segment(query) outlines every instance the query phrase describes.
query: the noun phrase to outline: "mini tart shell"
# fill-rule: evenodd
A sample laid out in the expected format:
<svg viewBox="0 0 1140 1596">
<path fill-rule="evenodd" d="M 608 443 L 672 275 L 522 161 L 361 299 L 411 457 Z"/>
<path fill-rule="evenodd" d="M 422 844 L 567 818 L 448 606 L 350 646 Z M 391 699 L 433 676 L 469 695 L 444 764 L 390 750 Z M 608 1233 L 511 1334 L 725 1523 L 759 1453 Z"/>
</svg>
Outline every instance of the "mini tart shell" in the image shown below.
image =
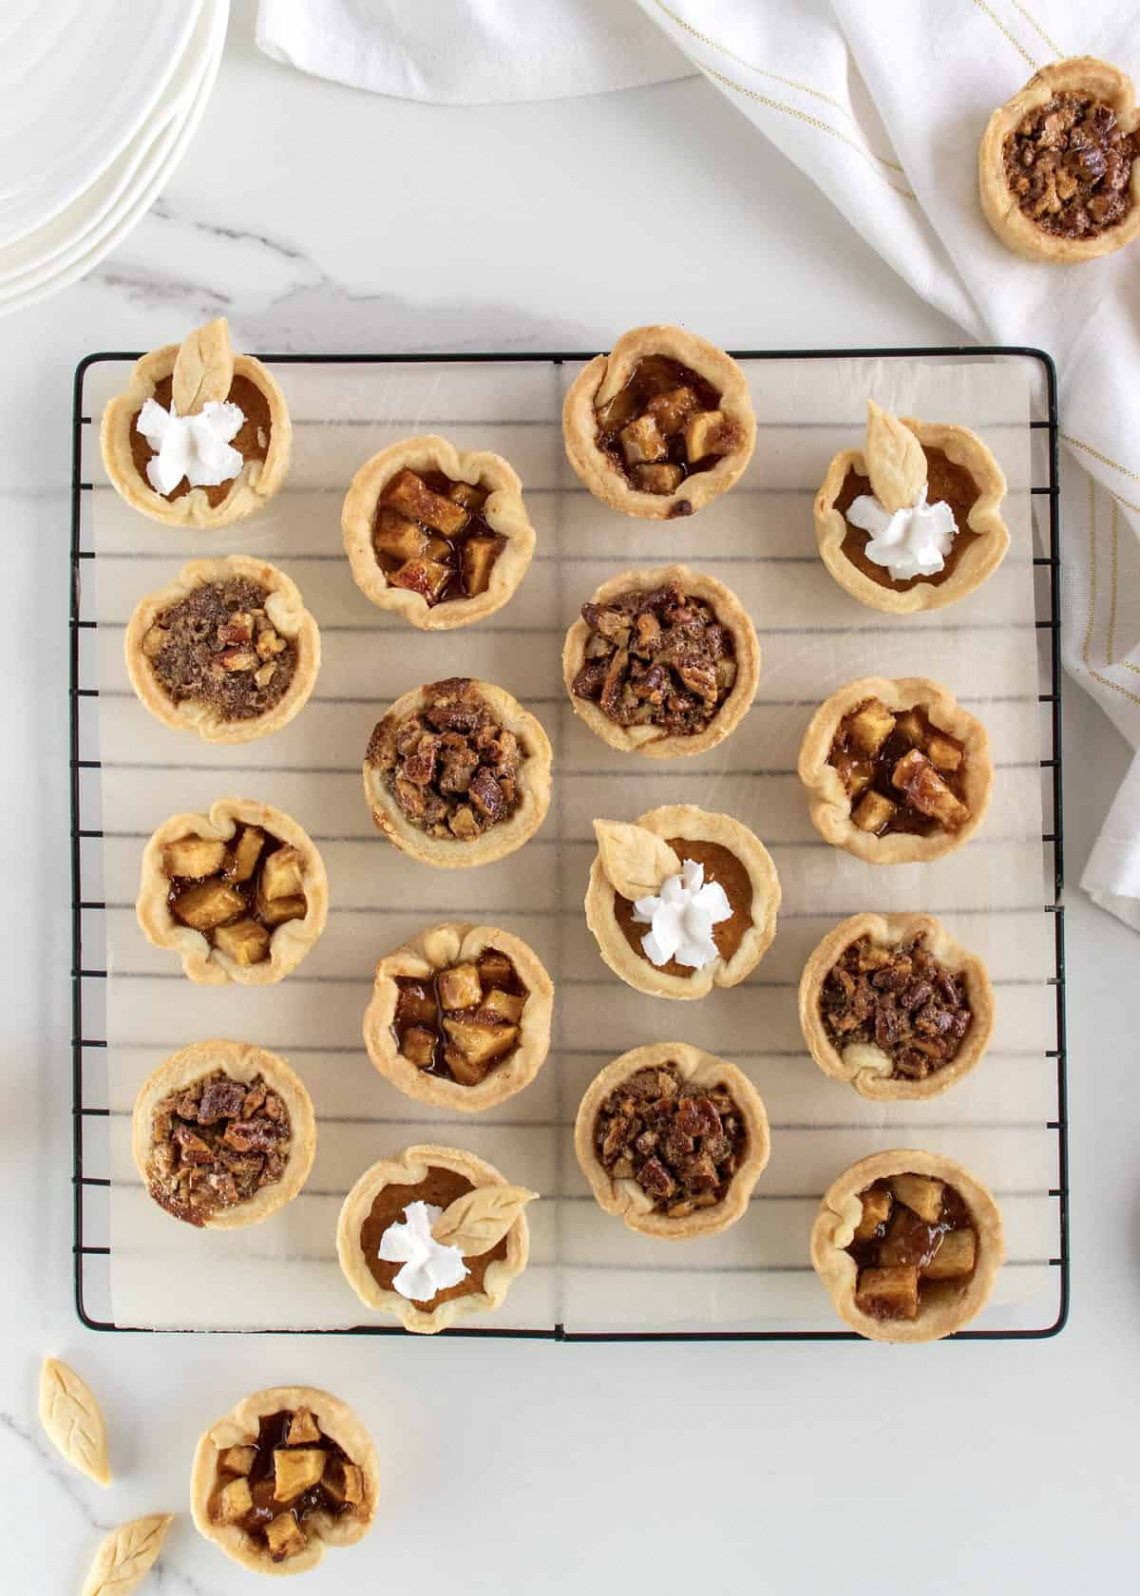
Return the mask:
<svg viewBox="0 0 1140 1596">
<path fill-rule="evenodd" d="M 362 769 L 365 796 L 376 828 L 391 844 L 415 859 L 442 868 L 469 868 L 502 859 L 523 846 L 542 824 L 550 804 L 552 748 L 541 723 L 505 690 L 493 684 L 471 679 L 501 725 L 515 734 L 526 755 L 519 772 L 521 792 L 519 805 L 509 818 L 494 825 L 473 841 L 436 839 L 411 824 L 400 811 L 377 768 L 365 754 Z M 401 723 L 431 702 L 427 684 L 402 696 L 391 705 L 373 732 L 373 740 L 386 720 Z"/>
<path fill-rule="evenodd" d="M 878 584 L 857 567 L 842 550 L 848 523 L 835 505 L 850 470 L 867 475 L 865 456 L 861 450 L 843 450 L 833 458 L 814 502 L 814 521 L 820 556 L 835 581 L 862 604 L 879 611 L 901 614 L 944 608 L 974 591 L 999 567 L 1007 552 L 1011 537 L 1000 513 L 1007 486 L 1003 472 L 983 440 L 968 428 L 951 424 L 929 423 L 908 417 L 900 419 L 926 449 L 936 448 L 944 452 L 950 461 L 968 470 L 980 492 L 967 517 L 967 529 L 979 535 L 978 540 L 966 547 L 953 571 L 940 583 L 923 581 L 903 590 Z"/>
<path fill-rule="evenodd" d="M 989 1189 L 959 1164 L 939 1154 L 903 1149 L 874 1154 L 852 1165 L 835 1180 L 824 1196 L 811 1233 L 811 1260 L 841 1319 L 862 1336 L 883 1342 L 912 1343 L 935 1341 L 962 1329 L 985 1305 L 1005 1255 L 1003 1225 L 1000 1211 Z M 923 1305 L 916 1320 L 880 1320 L 864 1313 L 854 1303 L 858 1269 L 847 1250 L 863 1210 L 859 1194 L 874 1182 L 904 1172 L 934 1177 L 951 1184 L 965 1202 L 977 1234 L 978 1247 L 975 1271 L 963 1288 L 952 1281 L 939 1282 L 937 1298 Z"/>
<path fill-rule="evenodd" d="M 563 408 L 563 432 L 567 457 L 582 483 L 601 501 L 625 514 L 646 519 L 669 519 L 693 513 L 730 488 L 745 471 L 755 447 L 756 423 L 747 380 L 739 364 L 718 347 L 675 325 L 649 325 L 627 331 L 615 343 L 608 355 L 601 353 L 583 367 L 568 389 Z M 640 360 L 652 355 L 663 355 L 687 366 L 721 392 L 720 409 L 741 428 L 741 443 L 711 468 L 686 477 L 671 495 L 659 495 L 637 490 L 597 443 L 597 406 L 606 404 L 626 386 Z"/>
<path fill-rule="evenodd" d="M 377 963 L 373 995 L 364 1016 L 363 1033 L 368 1054 L 376 1069 L 407 1096 L 451 1111 L 478 1112 L 499 1104 L 529 1085 L 544 1063 L 549 1049 L 554 986 L 545 968 L 531 948 L 519 938 L 496 927 L 445 922 L 428 928 Z M 520 1039 L 513 1053 L 503 1062 L 493 1065 L 483 1081 L 471 1086 L 421 1070 L 400 1053 L 393 1027 L 399 993 L 396 978 L 428 979 L 441 970 L 476 958 L 489 947 L 507 954 L 528 994 L 519 1025 Z"/>
<path fill-rule="evenodd" d="M 985 218 L 1000 241 L 1020 256 L 1057 263 L 1077 263 L 1113 253 L 1140 234 L 1140 158 L 1133 161 L 1129 183 L 1130 207 L 1122 221 L 1085 240 L 1058 237 L 1037 226 L 1021 209 L 1005 178 L 1004 143 L 1028 113 L 1048 103 L 1057 93 L 1086 94 L 1113 107 L 1122 131 L 1133 134 L 1140 125 L 1132 79 L 1114 66 L 1091 56 L 1068 58 L 1045 66 L 1005 103 L 992 114 L 980 144 L 978 162 L 979 196 Z"/>
<path fill-rule="evenodd" d="M 579 1165 L 599 1205 L 608 1213 L 621 1216 L 627 1228 L 655 1239 L 673 1241 L 712 1235 L 729 1228 L 747 1212 L 750 1196 L 770 1157 L 771 1138 L 765 1104 L 749 1079 L 736 1065 L 684 1042 L 666 1042 L 646 1045 L 630 1050 L 602 1069 L 589 1086 L 580 1103 L 575 1123 L 575 1151 Z M 748 1130 L 748 1154 L 732 1179 L 726 1197 L 717 1204 L 674 1219 L 654 1209 L 652 1200 L 634 1179 L 614 1179 L 598 1159 L 594 1143 L 594 1126 L 603 1101 L 629 1077 L 643 1068 L 663 1066 L 672 1064 L 687 1083 L 707 1090 L 723 1083 L 732 1095 Z"/>
<path fill-rule="evenodd" d="M 494 1166 L 462 1149 L 430 1144 L 409 1146 L 395 1157 L 378 1161 L 361 1176 L 348 1193 L 341 1210 L 337 1230 L 337 1250 L 342 1271 L 360 1300 L 370 1309 L 395 1316 L 411 1333 L 434 1334 L 450 1326 L 457 1318 L 493 1310 L 503 1303 L 513 1280 L 525 1269 L 529 1254 L 529 1229 L 525 1212 L 521 1213 L 507 1233 L 507 1257 L 489 1262 L 484 1277 L 484 1290 L 452 1298 L 428 1312 L 397 1292 L 380 1288 L 368 1268 L 360 1243 L 360 1231 L 380 1190 L 389 1184 L 414 1185 L 426 1179 L 431 1168 L 445 1168 L 467 1179 L 475 1187 L 510 1184 Z"/>
<path fill-rule="evenodd" d="M 289 1114 L 291 1133 L 285 1169 L 279 1181 L 260 1189 L 252 1199 L 228 1209 L 221 1209 L 204 1219 L 202 1229 L 231 1230 L 262 1222 L 298 1195 L 309 1175 L 316 1151 L 316 1121 L 311 1099 L 302 1081 L 281 1057 L 253 1045 L 232 1040 L 218 1039 L 191 1044 L 166 1060 L 145 1081 L 136 1099 L 132 1120 L 132 1153 L 145 1187 L 149 1187 L 149 1165 L 155 1109 L 164 1098 L 220 1068 L 230 1079 L 248 1084 L 259 1074 L 284 1102 Z"/>
<path fill-rule="evenodd" d="M 567 631 L 562 652 L 563 678 L 574 711 L 605 744 L 622 752 L 636 752 L 646 758 L 667 759 L 697 754 L 718 745 L 734 730 L 750 706 L 760 681 L 761 649 L 751 618 L 736 596 L 724 583 L 678 564 L 650 570 L 628 570 L 602 584 L 587 601 L 602 605 L 634 589 L 648 591 L 676 581 L 689 596 L 706 601 L 715 612 L 716 620 L 732 634 L 738 673 L 733 687 L 705 731 L 688 735 L 668 734 L 653 726 L 622 727 L 608 717 L 598 704 L 574 695 L 573 682 L 584 661 L 591 630 L 580 614 Z"/>
<path fill-rule="evenodd" d="M 187 562 L 173 582 L 140 600 L 127 624 L 124 647 L 128 677 L 138 698 L 156 718 L 171 729 L 197 732 L 206 742 L 232 744 L 254 741 L 288 724 L 305 705 L 315 685 L 321 662 L 320 632 L 313 616 L 305 609 L 299 588 L 287 575 L 269 563 L 253 557 L 238 555 Z M 266 612 L 279 634 L 294 642 L 297 658 L 293 678 L 280 700 L 266 713 L 244 720 L 230 720 L 221 716 L 215 708 L 189 699 L 176 703 L 164 689 L 143 650 L 143 639 L 160 615 L 202 585 L 241 576 L 259 584 L 267 591 Z"/>
<path fill-rule="evenodd" d="M 918 1100 L 938 1097 L 971 1071 L 983 1056 L 992 1034 L 994 1019 L 994 996 L 988 973 L 981 959 L 960 947 L 937 917 L 918 913 L 863 913 L 848 918 L 832 929 L 813 950 L 804 968 L 799 987 L 799 1018 L 804 1037 L 815 1063 L 832 1079 L 850 1084 L 862 1097 L 874 1100 Z M 881 1064 L 866 1058 L 849 1063 L 828 1033 L 821 1014 L 821 995 L 826 978 L 848 948 L 865 936 L 880 947 L 896 947 L 921 934 L 928 952 L 964 982 L 972 1016 L 969 1031 L 954 1060 L 932 1072 L 924 1081 L 892 1077 L 889 1058 L 876 1048 L 863 1048 L 864 1053 L 876 1053 Z"/>
<path fill-rule="evenodd" d="M 170 344 L 143 356 L 135 365 L 127 390 L 107 403 L 102 418 L 100 439 L 103 462 L 113 487 L 126 502 L 152 520 L 171 526 L 212 530 L 232 525 L 259 511 L 276 495 L 287 477 L 291 454 L 292 426 L 284 395 L 265 366 L 252 356 L 234 354 L 233 373 L 256 386 L 267 401 L 270 414 L 270 442 L 265 459 L 247 461 L 233 481 L 224 500 L 212 507 L 203 488 L 192 488 L 173 502 L 154 490 L 146 476 L 137 471 L 132 454 L 131 437 L 136 418 L 144 403 L 153 397 L 158 384 L 173 373 L 180 345 Z"/>
<path fill-rule="evenodd" d="M 355 474 L 343 504 L 341 521 L 344 544 L 356 585 L 373 604 L 399 614 L 412 625 L 423 630 L 449 630 L 471 624 L 501 609 L 515 593 L 528 569 L 535 548 L 535 534 L 522 499 L 522 481 L 505 459 L 489 451 L 459 452 L 447 438 L 427 434 L 397 443 L 372 456 Z M 431 606 L 423 595 L 391 585 L 377 558 L 372 541 L 373 526 L 379 499 L 388 482 L 402 469 L 442 472 L 454 481 L 489 485 L 492 490 L 481 514 L 493 531 L 507 541 L 492 567 L 489 588 L 481 594 L 450 599 Z"/>
<path fill-rule="evenodd" d="M 298 1574 L 318 1565 L 326 1546 L 341 1547 L 356 1544 L 372 1528 L 379 1490 L 378 1462 L 371 1436 L 357 1415 L 343 1402 L 326 1391 L 307 1386 L 265 1388 L 245 1398 L 200 1437 L 195 1451 L 190 1480 L 191 1510 L 196 1529 L 234 1561 L 253 1572 L 273 1576 Z M 323 1434 L 338 1444 L 363 1475 L 364 1499 L 353 1511 L 334 1518 L 318 1512 L 305 1518 L 306 1548 L 279 1564 L 237 1524 L 215 1523 L 210 1515 L 210 1501 L 219 1480 L 219 1455 L 230 1447 L 257 1441 L 260 1420 L 281 1412 L 305 1409 L 313 1414 Z"/>
<path fill-rule="evenodd" d="M 982 824 L 992 795 L 993 770 L 988 733 L 980 721 L 961 708 L 953 695 L 940 684 L 924 678 L 891 679 L 870 677 L 853 681 L 826 699 L 813 716 L 803 737 L 797 771 L 808 796 L 810 816 L 817 832 L 828 842 L 869 863 L 884 865 L 932 860 L 951 853 L 970 839 Z M 880 837 L 860 830 L 851 820 L 851 800 L 828 757 L 841 720 L 859 704 L 876 697 L 893 713 L 921 706 L 933 724 L 963 743 L 965 764 L 964 801 L 970 809 L 970 819 L 955 832 L 942 831 L 928 836 L 898 832 Z"/>
<path fill-rule="evenodd" d="M 617 919 L 614 907 L 617 890 L 606 875 L 600 850 L 592 863 L 584 906 L 587 921 L 604 963 L 630 987 L 650 995 L 682 1000 L 703 998 L 715 987 L 732 987 L 745 979 L 761 961 L 775 937 L 781 890 L 776 868 L 766 848 L 749 828 L 727 815 L 707 812 L 693 805 L 670 805 L 653 809 L 640 816 L 635 824 L 667 840 L 674 838 L 715 843 L 729 850 L 746 869 L 752 888 L 752 922 L 729 960 L 719 958 L 711 965 L 683 978 L 659 968 L 632 949 Z"/>
</svg>

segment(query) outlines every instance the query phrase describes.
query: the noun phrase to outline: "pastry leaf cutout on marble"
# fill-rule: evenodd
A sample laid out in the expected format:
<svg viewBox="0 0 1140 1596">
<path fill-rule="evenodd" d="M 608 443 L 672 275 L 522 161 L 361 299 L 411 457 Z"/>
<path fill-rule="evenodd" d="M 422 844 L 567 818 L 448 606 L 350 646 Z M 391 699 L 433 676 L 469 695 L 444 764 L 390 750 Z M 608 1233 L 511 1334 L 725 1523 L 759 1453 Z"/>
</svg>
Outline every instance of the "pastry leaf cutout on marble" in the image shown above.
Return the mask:
<svg viewBox="0 0 1140 1596">
<path fill-rule="evenodd" d="M 874 495 L 890 514 L 915 505 L 928 480 L 926 457 L 917 436 L 895 416 L 869 399 L 865 449 L 865 460 Z"/>
<path fill-rule="evenodd" d="M 139 1586 L 157 1559 L 173 1518 L 174 1514 L 156 1514 L 146 1516 L 119 1526 L 107 1535 L 98 1549 L 83 1587 L 82 1596 L 127 1596 Z"/>
<path fill-rule="evenodd" d="M 528 1203 L 537 1198 L 538 1194 L 523 1187 L 496 1184 L 479 1187 L 459 1197 L 446 1208 L 432 1228 L 432 1235 L 439 1244 L 455 1246 L 464 1257 L 480 1256 L 495 1246 L 507 1233 Z"/>
<path fill-rule="evenodd" d="M 112 1478 L 108 1457 L 106 1426 L 96 1399 L 87 1385 L 68 1365 L 54 1358 L 44 1360 L 41 1372 L 39 1412 L 44 1430 L 63 1457 L 77 1469 L 102 1486 L 109 1486 Z"/>
<path fill-rule="evenodd" d="M 608 881 L 622 897 L 632 900 L 656 894 L 664 881 L 681 870 L 681 861 L 665 839 L 639 825 L 595 819 L 594 824 L 603 869 Z"/>
</svg>

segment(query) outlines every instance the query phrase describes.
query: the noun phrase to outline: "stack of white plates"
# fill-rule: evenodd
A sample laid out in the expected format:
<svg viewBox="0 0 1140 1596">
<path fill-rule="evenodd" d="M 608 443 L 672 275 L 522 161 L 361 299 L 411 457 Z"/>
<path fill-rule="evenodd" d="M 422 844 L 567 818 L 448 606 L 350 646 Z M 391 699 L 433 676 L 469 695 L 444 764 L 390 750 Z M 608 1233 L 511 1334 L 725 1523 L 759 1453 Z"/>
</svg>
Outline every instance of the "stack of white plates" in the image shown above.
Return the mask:
<svg viewBox="0 0 1140 1596">
<path fill-rule="evenodd" d="M 225 38 L 230 0 L 0 0 L 0 315 L 43 299 L 87 273 L 124 238 L 153 202 L 181 158 L 210 96 Z"/>
</svg>

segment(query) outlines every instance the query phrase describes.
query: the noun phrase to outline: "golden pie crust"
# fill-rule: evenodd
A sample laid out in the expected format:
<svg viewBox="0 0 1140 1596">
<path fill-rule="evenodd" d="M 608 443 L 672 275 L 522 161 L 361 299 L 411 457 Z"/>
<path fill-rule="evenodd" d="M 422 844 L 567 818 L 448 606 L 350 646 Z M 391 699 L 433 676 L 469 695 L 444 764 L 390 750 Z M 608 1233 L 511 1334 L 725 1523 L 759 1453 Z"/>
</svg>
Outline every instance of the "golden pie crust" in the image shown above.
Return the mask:
<svg viewBox="0 0 1140 1596">
<path fill-rule="evenodd" d="M 1005 177 L 1004 143 L 1026 115 L 1062 93 L 1086 94 L 1113 107 L 1120 127 L 1126 134 L 1140 130 L 1140 117 L 1132 80 L 1115 66 L 1090 56 L 1067 58 L 1043 67 L 1014 96 L 992 114 L 980 144 L 978 162 L 979 196 L 985 217 L 997 237 L 1012 251 L 1027 258 L 1065 264 L 1086 261 L 1115 252 L 1140 234 L 1140 156 L 1133 160 L 1129 184 L 1131 204 L 1123 219 L 1087 239 L 1067 238 L 1048 233 L 1023 212 Z"/>
<path fill-rule="evenodd" d="M 874 1100 L 921 1100 L 939 1096 L 975 1068 L 988 1046 L 994 1023 L 994 994 L 984 961 L 960 947 L 937 917 L 920 913 L 862 913 L 844 920 L 830 931 L 812 951 L 802 973 L 798 997 L 800 1024 L 810 1053 L 821 1070 L 832 1079 L 850 1084 L 861 1096 Z M 828 975 L 849 946 L 867 936 L 878 947 L 893 948 L 910 941 L 920 935 L 928 952 L 964 983 L 972 1017 L 970 1027 L 955 1058 L 921 1080 L 892 1077 L 890 1057 L 870 1043 L 839 1050 L 828 1032 L 821 1015 L 821 993 Z"/>
<path fill-rule="evenodd" d="M 934 1341 L 962 1329 L 985 1305 L 1005 1255 L 1002 1218 L 996 1202 L 987 1187 L 958 1163 L 937 1153 L 901 1149 L 874 1154 L 852 1165 L 835 1180 L 823 1197 L 811 1234 L 811 1260 L 840 1317 L 858 1333 L 872 1340 L 903 1343 Z M 876 1181 L 905 1173 L 931 1176 L 949 1183 L 962 1197 L 977 1233 L 977 1259 L 973 1275 L 963 1285 L 951 1280 L 937 1282 L 939 1289 L 923 1302 L 916 1320 L 882 1320 L 864 1313 L 854 1302 L 858 1268 L 847 1250 L 863 1210 L 859 1194 Z"/>
<path fill-rule="evenodd" d="M 529 1226 L 523 1210 L 507 1232 L 507 1256 L 489 1262 L 483 1281 L 484 1290 L 453 1297 L 427 1311 L 396 1291 L 381 1289 L 368 1268 L 360 1242 L 361 1229 L 379 1192 L 388 1184 L 415 1185 L 426 1179 L 431 1167 L 448 1169 L 469 1181 L 475 1187 L 511 1184 L 495 1167 L 466 1150 L 431 1144 L 409 1146 L 396 1156 L 376 1162 L 357 1180 L 344 1201 L 337 1226 L 337 1251 L 343 1273 L 361 1301 L 372 1310 L 396 1316 L 408 1331 L 432 1335 L 450 1326 L 457 1318 L 495 1310 L 505 1300 L 511 1283 L 525 1268 L 529 1254 Z"/>
<path fill-rule="evenodd" d="M 799 753 L 798 774 L 807 792 L 811 821 L 824 840 L 869 863 L 885 865 L 930 860 L 944 856 L 966 843 L 982 825 L 992 794 L 993 770 L 988 733 L 982 723 L 962 708 L 948 689 L 926 678 L 890 679 L 870 677 L 853 681 L 827 698 L 811 718 Z M 925 836 L 894 831 L 881 837 L 861 830 L 851 820 L 852 804 L 838 773 L 827 761 L 841 720 L 858 705 L 871 697 L 879 699 L 893 713 L 920 706 L 934 725 L 963 743 L 965 754 L 964 800 L 971 817 L 956 831 L 941 831 Z"/>
<path fill-rule="evenodd" d="M 685 1042 L 662 1042 L 633 1048 L 603 1068 L 590 1084 L 579 1105 L 575 1127 L 575 1151 L 579 1165 L 599 1205 L 609 1214 L 620 1215 L 628 1229 L 653 1238 L 673 1241 L 715 1234 L 728 1228 L 747 1212 L 750 1196 L 769 1159 L 771 1142 L 767 1112 L 758 1091 L 739 1067 Z M 748 1132 L 748 1150 L 722 1201 L 684 1216 L 671 1217 L 654 1209 L 653 1200 L 634 1179 L 613 1178 L 598 1158 L 594 1143 L 594 1127 L 601 1105 L 622 1082 L 641 1069 L 672 1064 L 685 1082 L 707 1090 L 723 1083 L 734 1099 Z"/>
<path fill-rule="evenodd" d="M 371 1529 L 375 1514 L 379 1487 L 378 1461 L 371 1436 L 358 1416 L 342 1401 L 327 1392 L 310 1386 L 284 1386 L 263 1389 L 239 1401 L 229 1413 L 205 1431 L 199 1440 L 193 1460 L 190 1485 L 192 1515 L 197 1530 L 233 1560 L 253 1572 L 272 1576 L 297 1574 L 317 1566 L 326 1548 L 355 1545 Z M 278 1563 L 237 1524 L 218 1523 L 210 1516 L 210 1502 L 219 1478 L 219 1456 L 229 1448 L 257 1440 L 260 1420 L 281 1412 L 297 1412 L 301 1408 L 313 1413 L 322 1433 L 338 1445 L 363 1474 L 364 1501 L 336 1518 L 317 1512 L 305 1518 L 306 1549 Z"/>
<path fill-rule="evenodd" d="M 356 585 L 373 604 L 401 615 L 415 627 L 425 630 L 448 630 L 472 624 L 501 609 L 515 593 L 527 571 L 535 548 L 535 534 L 523 501 L 521 479 L 505 459 L 489 451 L 460 452 L 448 439 L 434 435 L 424 435 L 393 444 L 371 457 L 355 474 L 343 504 L 341 523 L 345 549 Z M 373 526 L 380 497 L 388 482 L 404 468 L 416 473 L 441 471 L 454 482 L 489 485 L 492 491 L 481 513 L 491 530 L 506 540 L 491 569 L 489 587 L 483 593 L 430 604 L 423 595 L 390 584 L 373 547 Z"/>
<path fill-rule="evenodd" d="M 601 501 L 625 514 L 648 519 L 670 519 L 695 512 L 731 487 L 745 471 L 755 446 L 756 424 L 747 380 L 740 366 L 721 349 L 675 325 L 649 325 L 627 331 L 615 343 L 608 355 L 598 355 L 584 366 L 570 386 L 563 405 L 563 431 L 567 457 L 581 481 Z M 636 489 L 616 464 L 597 446 L 597 406 L 606 404 L 626 386 L 639 362 L 652 355 L 663 355 L 688 367 L 720 392 L 720 410 L 740 429 L 740 442 L 713 467 L 685 477 L 673 493 L 659 495 Z"/>
</svg>

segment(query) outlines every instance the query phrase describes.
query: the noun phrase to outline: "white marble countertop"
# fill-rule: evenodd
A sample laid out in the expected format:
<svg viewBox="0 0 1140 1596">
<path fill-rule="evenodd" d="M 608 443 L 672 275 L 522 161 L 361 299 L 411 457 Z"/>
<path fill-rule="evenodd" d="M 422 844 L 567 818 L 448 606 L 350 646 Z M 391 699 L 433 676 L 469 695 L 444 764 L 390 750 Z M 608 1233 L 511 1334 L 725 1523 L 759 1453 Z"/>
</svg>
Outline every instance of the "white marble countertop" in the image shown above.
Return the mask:
<svg viewBox="0 0 1140 1596">
<path fill-rule="evenodd" d="M 254 1589 L 254 1581 L 197 1536 L 186 1512 L 189 1461 L 197 1433 L 250 1388 L 300 1380 L 340 1391 L 372 1426 L 384 1472 L 380 1519 L 361 1549 L 328 1557 L 306 1590 L 428 1585 L 466 1593 L 722 1587 L 892 1593 L 1009 1588 L 1049 1593 L 1125 1584 L 1139 1552 L 1136 1367 L 1140 1349 L 1140 1208 L 1133 1131 L 1137 938 L 1069 891 L 1073 1304 L 1069 1329 L 1052 1342 L 893 1349 L 844 1345 L 605 1346 L 239 1337 L 106 1337 L 83 1331 L 72 1311 L 68 961 L 66 627 L 70 382 L 76 359 L 92 348 L 150 348 L 213 313 L 229 315 L 239 347 L 328 351 L 602 347 L 624 326 L 655 319 L 689 321 L 721 344 L 778 347 L 958 342 L 954 328 L 921 304 L 714 90 L 697 80 L 585 100 L 466 111 L 375 99 L 273 67 L 252 48 L 252 5 L 238 4 L 213 104 L 156 210 L 90 280 L 0 325 L 5 810 L 0 1183 L 7 1238 L 0 1380 L 0 1468 L 5 1484 L 4 1588 L 27 1593 L 77 1592 L 100 1530 L 144 1511 L 179 1510 L 154 1590 L 208 1596 Z M 34 1418 L 38 1361 L 47 1351 L 74 1361 L 100 1393 L 111 1422 L 116 1486 L 104 1493 L 70 1472 L 47 1446 Z M 1068 688 L 1066 719 L 1068 872 L 1074 883 L 1127 756 L 1122 742 L 1077 688 Z M 664 226 L 644 206 L 648 193 L 669 211 Z"/>
</svg>

